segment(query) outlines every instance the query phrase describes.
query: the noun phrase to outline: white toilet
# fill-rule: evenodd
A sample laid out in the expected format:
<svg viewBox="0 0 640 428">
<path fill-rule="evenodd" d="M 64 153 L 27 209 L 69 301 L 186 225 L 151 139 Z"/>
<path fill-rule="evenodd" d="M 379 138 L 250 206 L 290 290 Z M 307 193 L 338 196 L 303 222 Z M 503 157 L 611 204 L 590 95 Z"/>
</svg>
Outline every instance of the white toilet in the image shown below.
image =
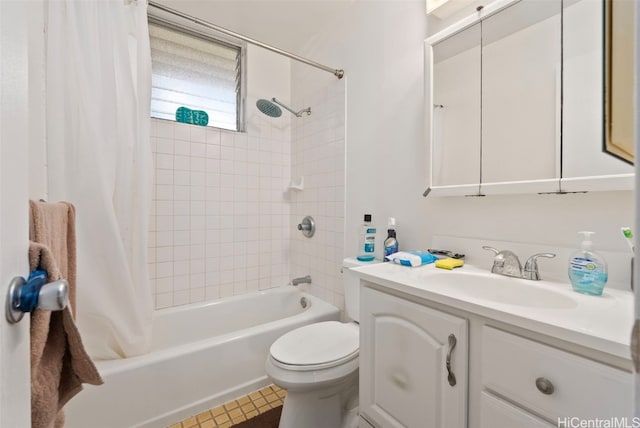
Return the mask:
<svg viewBox="0 0 640 428">
<path fill-rule="evenodd" d="M 279 428 L 357 428 L 359 341 L 359 279 L 350 272 L 351 268 L 365 264 L 354 259 L 344 259 L 343 264 L 343 281 L 345 292 L 345 306 L 347 315 L 354 321 L 345 323 L 330 321 L 317 323 L 298 328 L 283 335 L 273 343 L 265 364 L 267 374 L 275 384 L 287 390 L 286 396 L 280 421 Z"/>
</svg>

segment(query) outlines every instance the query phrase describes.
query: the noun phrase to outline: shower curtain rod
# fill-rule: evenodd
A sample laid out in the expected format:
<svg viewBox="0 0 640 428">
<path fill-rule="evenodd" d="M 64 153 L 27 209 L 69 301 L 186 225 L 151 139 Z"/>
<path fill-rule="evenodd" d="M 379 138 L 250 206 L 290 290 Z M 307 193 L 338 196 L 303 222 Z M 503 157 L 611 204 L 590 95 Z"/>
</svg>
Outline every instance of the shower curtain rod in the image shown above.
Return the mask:
<svg viewBox="0 0 640 428">
<path fill-rule="evenodd" d="M 147 3 L 151 6 L 173 15 L 180 17 L 207 28 L 215 30 L 227 35 L 244 41 L 298 61 L 302 62 L 306 64 L 334 74 L 340 80 L 344 75 L 344 69 L 335 69 L 277 48 L 266 44 L 243 35 L 183 13 L 171 8 L 159 4 L 153 1 Z"/>
</svg>

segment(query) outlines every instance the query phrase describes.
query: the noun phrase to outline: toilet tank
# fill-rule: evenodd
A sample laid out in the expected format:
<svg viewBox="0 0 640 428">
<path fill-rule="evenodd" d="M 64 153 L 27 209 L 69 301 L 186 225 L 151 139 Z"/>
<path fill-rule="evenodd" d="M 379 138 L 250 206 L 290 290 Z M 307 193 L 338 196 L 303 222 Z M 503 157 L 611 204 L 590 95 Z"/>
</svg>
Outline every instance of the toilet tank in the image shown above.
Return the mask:
<svg viewBox="0 0 640 428">
<path fill-rule="evenodd" d="M 354 321 L 359 322 L 360 294 L 360 280 L 351 269 L 362 266 L 377 263 L 380 261 L 362 262 L 354 258 L 347 258 L 343 260 L 343 266 L 342 273 L 344 289 L 345 303 L 345 308 L 347 316 Z"/>
</svg>

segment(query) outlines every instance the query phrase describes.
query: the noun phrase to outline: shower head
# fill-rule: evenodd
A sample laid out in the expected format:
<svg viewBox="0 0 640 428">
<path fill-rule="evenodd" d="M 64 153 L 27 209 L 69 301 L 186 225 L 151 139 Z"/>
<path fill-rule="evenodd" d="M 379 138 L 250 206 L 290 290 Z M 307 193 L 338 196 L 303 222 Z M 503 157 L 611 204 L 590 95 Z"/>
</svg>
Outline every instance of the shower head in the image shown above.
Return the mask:
<svg viewBox="0 0 640 428">
<path fill-rule="evenodd" d="M 257 108 L 264 114 L 271 117 L 280 117 L 282 114 L 282 110 L 276 105 L 272 102 L 264 99 L 259 99 L 256 103 Z"/>
<path fill-rule="evenodd" d="M 280 102 L 275 98 L 273 98 L 269 101 L 264 99 L 259 99 L 256 103 L 256 105 L 261 112 L 271 117 L 280 117 L 283 111 L 277 106 L 280 106 L 287 110 L 293 114 L 297 117 L 301 117 L 302 113 L 311 114 L 311 107 L 301 110 L 297 112 L 293 110 L 284 104 Z"/>
</svg>

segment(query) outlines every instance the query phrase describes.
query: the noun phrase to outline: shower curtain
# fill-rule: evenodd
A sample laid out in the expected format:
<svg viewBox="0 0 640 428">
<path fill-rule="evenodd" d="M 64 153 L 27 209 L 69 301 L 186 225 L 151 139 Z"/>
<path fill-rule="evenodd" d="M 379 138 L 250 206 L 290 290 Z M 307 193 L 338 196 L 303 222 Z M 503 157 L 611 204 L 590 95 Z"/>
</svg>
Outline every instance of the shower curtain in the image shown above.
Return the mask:
<svg viewBox="0 0 640 428">
<path fill-rule="evenodd" d="M 46 107 L 48 196 L 52 201 L 67 200 L 75 204 L 77 212 L 78 283 L 77 290 L 77 322 L 85 347 L 94 359 L 124 358 L 147 352 L 150 345 L 152 305 L 147 263 L 147 245 L 152 183 L 151 152 L 149 137 L 150 118 L 151 64 L 145 0 L 130 1 L 116 0 L 85 1 L 81 0 L 52 0 L 46 4 Z"/>
</svg>

